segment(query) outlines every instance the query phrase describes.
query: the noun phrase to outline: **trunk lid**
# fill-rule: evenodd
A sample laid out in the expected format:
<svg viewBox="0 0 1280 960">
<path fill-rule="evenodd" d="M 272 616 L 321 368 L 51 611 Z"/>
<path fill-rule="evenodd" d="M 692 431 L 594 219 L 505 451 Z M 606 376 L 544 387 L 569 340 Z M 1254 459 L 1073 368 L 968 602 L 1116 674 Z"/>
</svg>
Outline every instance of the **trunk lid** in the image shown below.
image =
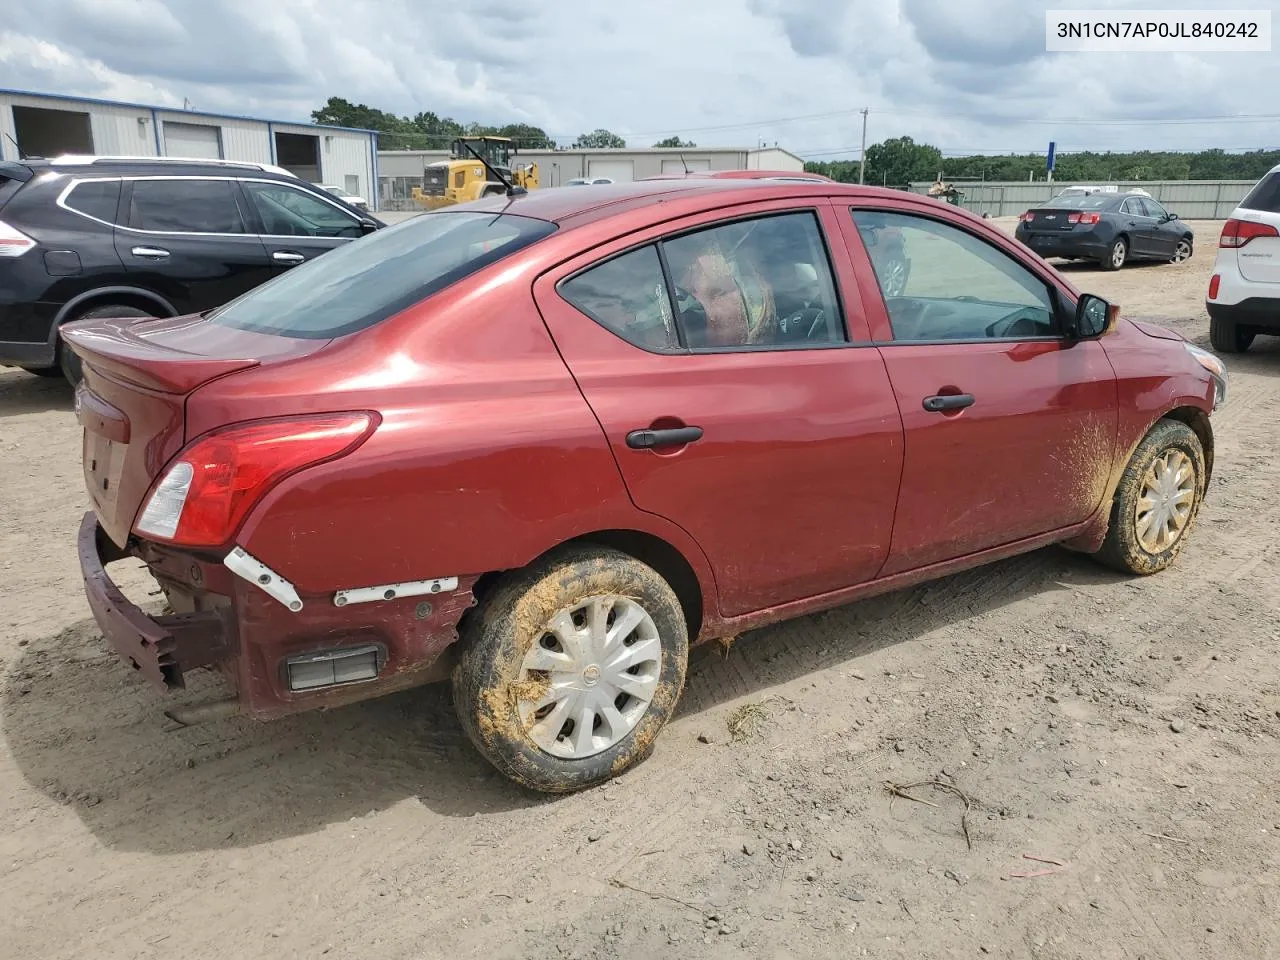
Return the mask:
<svg viewBox="0 0 1280 960">
<path fill-rule="evenodd" d="M 185 407 L 187 395 L 205 383 L 244 370 L 308 354 L 326 346 L 328 340 L 301 340 L 214 325 L 199 315 L 154 320 L 98 319 L 69 323 L 60 330 L 65 342 L 82 361 L 84 377 L 76 392 L 76 415 L 83 428 L 83 467 L 86 485 L 102 528 L 116 545 L 125 546 L 135 517 L 154 479 L 186 442 Z"/>
</svg>

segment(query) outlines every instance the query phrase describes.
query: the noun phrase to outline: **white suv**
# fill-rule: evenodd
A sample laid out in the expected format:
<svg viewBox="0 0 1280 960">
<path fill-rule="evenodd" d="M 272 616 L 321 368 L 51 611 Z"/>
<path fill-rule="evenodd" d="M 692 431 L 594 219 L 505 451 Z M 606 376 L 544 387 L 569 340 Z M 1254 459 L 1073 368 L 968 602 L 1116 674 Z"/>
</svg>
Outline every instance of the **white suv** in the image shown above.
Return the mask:
<svg viewBox="0 0 1280 960">
<path fill-rule="evenodd" d="M 1280 335 L 1280 166 L 1276 166 L 1260 180 L 1232 213 L 1222 230 L 1214 273 L 1210 281 L 1206 305 L 1210 318 L 1210 337 L 1212 345 L 1219 352 L 1233 353 L 1247 350 L 1257 333 Z"/>
</svg>

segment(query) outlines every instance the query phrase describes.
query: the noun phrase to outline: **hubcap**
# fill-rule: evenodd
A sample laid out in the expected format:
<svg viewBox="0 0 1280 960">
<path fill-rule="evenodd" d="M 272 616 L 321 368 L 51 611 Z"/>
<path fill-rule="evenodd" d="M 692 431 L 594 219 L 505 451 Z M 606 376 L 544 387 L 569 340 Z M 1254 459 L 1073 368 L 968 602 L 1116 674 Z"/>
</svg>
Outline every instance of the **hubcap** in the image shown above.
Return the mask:
<svg viewBox="0 0 1280 960">
<path fill-rule="evenodd" d="M 661 666 L 661 641 L 654 621 L 639 603 L 627 597 L 610 595 L 593 597 L 556 612 L 523 660 L 519 680 L 522 688 L 533 692 L 529 699 L 520 699 L 517 709 L 528 736 L 544 752 L 566 759 L 583 759 L 607 750 L 632 731 L 645 713 L 657 687 Z"/>
<path fill-rule="evenodd" d="M 1189 457 L 1180 450 L 1170 449 L 1154 461 L 1145 474 L 1139 496 L 1135 516 L 1135 530 L 1140 546 L 1150 554 L 1162 553 L 1176 543 L 1184 532 L 1190 518 L 1195 496 L 1196 480 L 1194 465 Z"/>
<path fill-rule="evenodd" d="M 888 262 L 885 267 L 884 294 L 890 297 L 900 296 L 904 291 L 906 284 L 906 265 L 900 260 L 895 259 Z"/>
<path fill-rule="evenodd" d="M 1113 249 L 1112 259 L 1113 265 L 1118 267 L 1123 265 L 1126 254 L 1126 249 L 1123 243 L 1117 243 Z"/>
<path fill-rule="evenodd" d="M 1190 245 L 1184 241 L 1180 241 L 1175 249 L 1174 262 L 1182 262 L 1190 256 Z"/>
</svg>

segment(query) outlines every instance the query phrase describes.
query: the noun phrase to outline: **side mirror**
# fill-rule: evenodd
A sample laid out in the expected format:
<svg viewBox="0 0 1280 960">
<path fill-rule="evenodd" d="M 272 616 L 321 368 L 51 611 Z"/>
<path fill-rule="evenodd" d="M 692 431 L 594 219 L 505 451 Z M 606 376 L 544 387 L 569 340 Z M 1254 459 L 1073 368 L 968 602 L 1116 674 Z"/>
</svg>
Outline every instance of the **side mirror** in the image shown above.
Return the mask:
<svg viewBox="0 0 1280 960">
<path fill-rule="evenodd" d="M 1094 339 L 1109 334 L 1114 330 L 1119 319 L 1119 306 L 1092 294 L 1083 294 L 1077 302 L 1070 334 L 1073 339 Z"/>
<path fill-rule="evenodd" d="M 379 224 L 371 218 L 362 218 L 360 222 L 361 229 L 363 234 L 369 234 L 379 229 Z"/>
</svg>

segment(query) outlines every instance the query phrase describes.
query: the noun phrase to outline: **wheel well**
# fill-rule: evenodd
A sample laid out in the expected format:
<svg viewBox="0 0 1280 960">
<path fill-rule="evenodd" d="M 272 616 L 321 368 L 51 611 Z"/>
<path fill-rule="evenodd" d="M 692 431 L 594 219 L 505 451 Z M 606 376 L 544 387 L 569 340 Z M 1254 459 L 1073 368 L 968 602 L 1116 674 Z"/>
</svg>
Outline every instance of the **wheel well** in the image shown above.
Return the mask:
<svg viewBox="0 0 1280 960">
<path fill-rule="evenodd" d="M 1214 458 L 1214 437 L 1208 416 L 1200 408 L 1188 406 L 1174 409 L 1165 415 L 1162 419 L 1170 419 L 1184 423 L 1195 432 L 1201 443 L 1205 456 L 1206 475 L 1205 480 L 1207 486 L 1212 477 Z"/>
<path fill-rule="evenodd" d="M 606 530 L 584 535 L 557 545 L 540 556 L 568 545 L 593 544 L 622 552 L 652 567 L 674 590 L 683 610 L 691 641 L 697 637 L 701 629 L 704 607 L 703 597 L 696 573 L 682 554 L 675 548 L 660 538 L 643 532 L 627 530 Z M 494 571 L 482 575 L 471 588 L 477 604 L 467 614 L 480 607 L 484 599 L 509 571 Z"/>
<path fill-rule="evenodd" d="M 171 309 L 161 300 L 141 292 L 125 291 L 105 291 L 92 294 L 77 302 L 62 321 L 67 323 L 88 311 L 107 305 L 127 306 L 147 311 L 160 316 L 172 316 Z"/>
</svg>

